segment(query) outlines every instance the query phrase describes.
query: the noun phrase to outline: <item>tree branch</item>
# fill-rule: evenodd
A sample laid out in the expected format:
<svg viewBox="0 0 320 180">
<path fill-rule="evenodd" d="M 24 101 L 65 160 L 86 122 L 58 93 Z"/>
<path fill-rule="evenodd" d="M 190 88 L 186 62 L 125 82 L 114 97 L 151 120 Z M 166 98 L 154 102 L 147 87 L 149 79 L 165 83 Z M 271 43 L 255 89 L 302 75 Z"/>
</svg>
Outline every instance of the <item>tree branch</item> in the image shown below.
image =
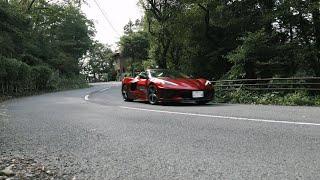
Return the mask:
<svg viewBox="0 0 320 180">
<path fill-rule="evenodd" d="M 36 0 L 32 0 L 28 7 L 27 11 L 30 11 L 32 7 Z"/>
<path fill-rule="evenodd" d="M 153 8 L 150 9 L 153 13 L 155 16 L 155 17 L 159 22 L 162 21 L 161 12 L 156 6 L 156 4 L 154 0 L 147 0 L 151 6 Z"/>
<path fill-rule="evenodd" d="M 206 33 L 205 32 L 207 38 L 211 39 L 209 32 L 210 26 L 210 12 L 208 8 L 199 3 L 198 2 L 198 6 L 205 12 L 205 17 L 204 17 L 205 19 Z"/>
</svg>

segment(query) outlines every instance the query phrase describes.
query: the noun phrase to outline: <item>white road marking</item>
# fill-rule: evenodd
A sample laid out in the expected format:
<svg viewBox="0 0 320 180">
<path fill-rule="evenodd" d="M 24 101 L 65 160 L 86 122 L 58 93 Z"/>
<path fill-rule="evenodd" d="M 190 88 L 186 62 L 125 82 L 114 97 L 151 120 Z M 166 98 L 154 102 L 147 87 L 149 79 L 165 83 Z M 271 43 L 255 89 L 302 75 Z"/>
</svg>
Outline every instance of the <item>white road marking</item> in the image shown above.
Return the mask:
<svg viewBox="0 0 320 180">
<path fill-rule="evenodd" d="M 85 101 L 89 101 L 89 95 L 87 95 L 84 97 Z"/>
<path fill-rule="evenodd" d="M 263 119 L 257 119 L 247 118 L 237 117 L 221 116 L 205 114 L 190 113 L 180 112 L 171 111 L 157 110 L 150 109 L 136 108 L 131 107 L 119 106 L 120 108 L 125 109 L 141 111 L 145 111 L 152 112 L 161 113 L 174 114 L 191 116 L 206 117 L 212 118 L 227 119 L 235 120 L 250 121 L 258 122 L 273 123 L 287 124 L 300 125 L 316 126 L 320 126 L 320 124 L 314 123 L 300 122 L 286 121 L 282 121 Z"/>
<path fill-rule="evenodd" d="M 89 98 L 90 94 L 86 95 L 85 95 L 84 99 L 86 100 L 84 101 L 89 101 Z M 110 87 L 106 88 L 105 88 L 98 91 L 99 92 L 103 92 L 110 89 Z"/>
<path fill-rule="evenodd" d="M 6 114 L 0 113 L 0 116 L 9 117 L 10 117 L 10 116 Z"/>
<path fill-rule="evenodd" d="M 109 90 L 111 88 L 109 87 L 101 90 L 99 90 L 99 92 L 103 92 Z"/>
</svg>

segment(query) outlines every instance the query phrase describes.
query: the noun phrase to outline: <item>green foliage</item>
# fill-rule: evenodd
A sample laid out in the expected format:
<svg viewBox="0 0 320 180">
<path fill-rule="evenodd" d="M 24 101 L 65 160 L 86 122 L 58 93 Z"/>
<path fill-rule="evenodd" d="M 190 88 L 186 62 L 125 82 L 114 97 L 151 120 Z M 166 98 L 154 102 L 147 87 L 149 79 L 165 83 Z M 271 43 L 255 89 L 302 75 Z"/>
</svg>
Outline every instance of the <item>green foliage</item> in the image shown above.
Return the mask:
<svg viewBox="0 0 320 180">
<path fill-rule="evenodd" d="M 315 99 L 315 104 L 316 106 L 320 106 L 320 96 L 317 96 Z"/>
<path fill-rule="evenodd" d="M 250 104 L 262 104 L 267 105 L 271 104 L 276 105 L 291 105 L 289 106 L 297 105 L 301 106 L 302 105 L 306 105 L 311 106 L 316 105 L 320 105 L 320 96 L 317 96 L 311 95 L 303 91 L 291 92 L 254 92 L 246 90 L 239 89 L 235 91 L 225 92 L 218 91 L 217 94 L 215 102 L 233 103 Z"/>
<path fill-rule="evenodd" d="M 53 75 L 49 81 L 49 87 L 52 91 L 56 91 L 72 89 L 86 88 L 90 87 L 89 86 L 83 75 L 70 77 L 60 76 L 56 74 L 53 74 Z"/>
<path fill-rule="evenodd" d="M 145 9 L 144 28 L 149 33 L 150 41 L 149 57 L 161 67 L 167 67 L 173 69 L 178 69 L 196 76 L 219 79 L 224 78 L 251 78 L 305 76 L 320 76 L 320 10 L 318 1 L 214 1 L 210 0 L 184 1 L 173 1 L 157 0 L 153 1 L 141 0 L 140 4 Z"/>
<path fill-rule="evenodd" d="M 140 32 L 133 32 L 127 35 L 122 36 L 119 43 L 121 52 L 122 52 L 124 57 L 131 58 L 135 61 L 136 59 L 137 61 L 146 60 L 148 57 L 148 53 L 149 43 L 148 34 L 142 31 L 138 31 Z"/>
<path fill-rule="evenodd" d="M 1 96 L 5 95 L 10 96 L 14 96 L 27 95 L 39 92 L 48 91 L 53 91 L 67 89 L 75 88 L 88 87 L 87 83 L 84 77 L 80 76 L 69 77 L 61 76 L 53 73 L 53 70 L 46 66 L 41 65 L 37 66 L 30 66 L 23 62 L 13 59 L 2 57 L 0 57 L 0 88 Z"/>
<path fill-rule="evenodd" d="M 106 45 L 96 42 L 93 43 L 93 44 L 86 55 L 82 60 L 82 70 L 83 70 L 82 74 L 84 74 L 89 81 L 97 82 L 98 81 L 108 81 L 115 80 L 116 78 L 116 74 L 114 65 L 115 63 L 115 58 L 112 50 Z"/>
<path fill-rule="evenodd" d="M 24 4 L 19 4 L 12 2 L 8 3 L 1 1 L 0 6 L 1 21 L 0 25 L 1 29 L 0 38 L 0 55 L 20 60 L 30 65 L 36 65 L 43 64 L 48 65 L 52 68 L 59 70 L 62 74 L 78 74 L 79 72 L 78 61 L 88 50 L 92 43 L 92 37 L 94 33 L 92 22 L 87 19 L 81 12 L 79 8 L 71 5 L 61 5 L 49 3 L 42 1 L 35 1 L 37 2 L 34 6 L 34 10 L 26 12 L 20 10 Z"/>
<path fill-rule="evenodd" d="M 265 30 L 261 30 L 253 33 L 248 33 L 248 35 L 243 38 L 243 44 L 236 49 L 232 52 L 227 55 L 227 59 L 233 64 L 234 64 L 229 72 L 229 77 L 227 77 L 231 79 L 244 78 L 257 78 L 257 63 L 261 63 L 271 59 L 275 52 L 270 49 L 271 48 L 268 42 L 269 38 L 264 31 Z M 271 55 L 269 52 L 273 52 Z"/>
<path fill-rule="evenodd" d="M 13 0 L 11 1 L 0 1 L 0 90 L 2 95 L 23 95 L 43 91 L 59 89 L 62 85 L 53 85 L 52 78 L 55 71 L 59 75 L 58 80 L 61 81 L 71 79 L 79 75 L 80 70 L 79 61 L 87 52 L 91 46 L 94 33 L 92 22 L 87 19 L 82 13 L 79 6 L 77 6 L 80 2 L 69 1 L 66 3 L 50 3 L 44 0 L 36 1 L 19 1 Z M 78 81 L 83 85 L 84 81 Z"/>
<path fill-rule="evenodd" d="M 127 62 L 127 65 L 132 72 L 135 69 L 141 70 L 143 69 L 142 62 L 148 60 L 149 42 L 149 38 L 147 33 L 142 31 L 134 32 L 132 30 L 128 30 L 129 33 L 121 37 L 119 43 L 121 52 L 123 57 L 130 61 L 131 62 Z"/>
<path fill-rule="evenodd" d="M 34 83 L 36 91 L 37 90 L 44 90 L 48 88 L 49 81 L 51 77 L 53 72 L 52 71 L 49 67 L 45 66 L 34 66 L 32 67 L 31 68 L 31 74 L 32 82 Z"/>
</svg>

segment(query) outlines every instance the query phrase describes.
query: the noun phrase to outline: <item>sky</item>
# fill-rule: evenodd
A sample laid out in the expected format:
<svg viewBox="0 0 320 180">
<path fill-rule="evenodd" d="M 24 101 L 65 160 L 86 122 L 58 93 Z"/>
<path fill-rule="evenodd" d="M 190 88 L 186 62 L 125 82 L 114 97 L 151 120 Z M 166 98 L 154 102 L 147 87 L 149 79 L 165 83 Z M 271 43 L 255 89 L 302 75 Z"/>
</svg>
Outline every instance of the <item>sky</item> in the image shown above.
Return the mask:
<svg viewBox="0 0 320 180">
<path fill-rule="evenodd" d="M 143 16 L 143 12 L 142 8 L 137 5 L 138 0 L 87 0 L 87 5 L 83 5 L 82 8 L 83 12 L 86 14 L 87 18 L 93 21 L 95 25 L 96 31 L 96 39 L 102 43 L 106 44 L 111 45 L 112 49 L 115 50 L 117 49 L 117 45 L 116 45 L 119 40 L 121 35 L 123 35 L 123 27 L 128 23 L 130 19 L 134 21 L 141 18 Z M 101 12 L 95 1 L 98 3 L 102 10 Z"/>
</svg>

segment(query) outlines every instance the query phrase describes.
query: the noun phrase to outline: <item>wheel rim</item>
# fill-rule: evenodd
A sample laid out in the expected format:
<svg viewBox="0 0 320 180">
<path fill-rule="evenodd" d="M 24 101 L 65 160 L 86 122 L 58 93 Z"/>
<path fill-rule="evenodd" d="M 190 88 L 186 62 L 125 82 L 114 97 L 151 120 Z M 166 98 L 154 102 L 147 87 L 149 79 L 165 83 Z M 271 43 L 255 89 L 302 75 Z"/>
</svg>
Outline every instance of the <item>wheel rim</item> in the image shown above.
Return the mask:
<svg viewBox="0 0 320 180">
<path fill-rule="evenodd" d="M 149 90 L 149 97 L 148 95 L 149 99 L 148 97 L 150 104 L 156 104 L 158 100 L 158 98 L 156 94 L 157 93 L 155 88 L 154 87 L 150 87 Z"/>
</svg>

